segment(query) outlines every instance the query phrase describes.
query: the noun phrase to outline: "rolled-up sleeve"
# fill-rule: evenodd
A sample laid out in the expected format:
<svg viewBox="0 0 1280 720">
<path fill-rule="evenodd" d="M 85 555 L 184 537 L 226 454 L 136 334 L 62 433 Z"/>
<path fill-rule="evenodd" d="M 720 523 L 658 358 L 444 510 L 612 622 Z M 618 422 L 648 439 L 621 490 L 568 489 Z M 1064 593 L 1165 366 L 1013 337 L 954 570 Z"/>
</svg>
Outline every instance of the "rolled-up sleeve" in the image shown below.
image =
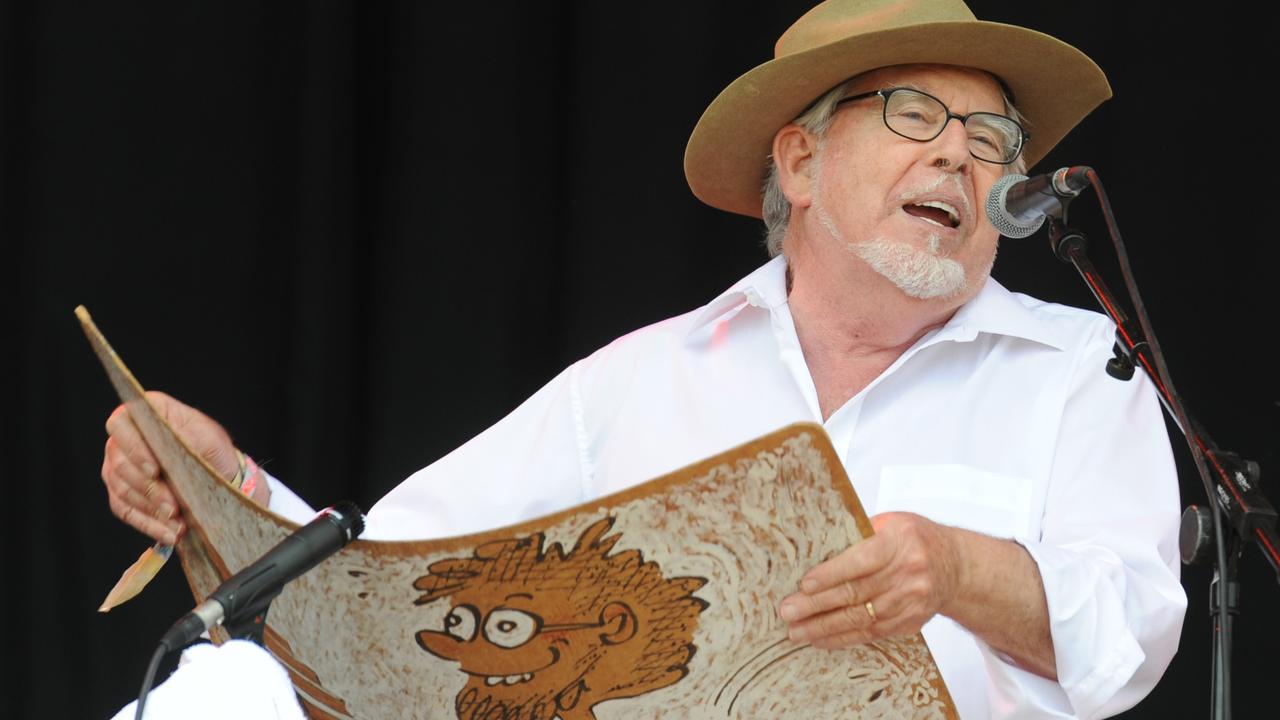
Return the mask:
<svg viewBox="0 0 1280 720">
<path fill-rule="evenodd" d="M 1044 705 L 1011 716 L 1077 717 L 1084 718 L 1106 717 L 1133 706 L 1153 688 L 1169 664 L 1177 648 L 1186 607 L 1186 595 L 1179 582 L 1178 523 L 1180 505 L 1176 472 L 1161 409 L 1151 381 L 1140 372 L 1129 382 L 1111 378 L 1102 368 L 1111 351 L 1111 329 L 1103 326 L 1082 358 L 1067 396 L 1039 540 L 1022 542 L 1037 564 L 1044 584 L 1060 689 L 1070 707 L 1068 715 L 1045 693 L 1001 693 L 999 685 L 1019 686 L 1012 674 L 1028 675 L 1008 665 L 996 682 L 996 703 L 1019 704 L 1044 701 Z"/>
</svg>

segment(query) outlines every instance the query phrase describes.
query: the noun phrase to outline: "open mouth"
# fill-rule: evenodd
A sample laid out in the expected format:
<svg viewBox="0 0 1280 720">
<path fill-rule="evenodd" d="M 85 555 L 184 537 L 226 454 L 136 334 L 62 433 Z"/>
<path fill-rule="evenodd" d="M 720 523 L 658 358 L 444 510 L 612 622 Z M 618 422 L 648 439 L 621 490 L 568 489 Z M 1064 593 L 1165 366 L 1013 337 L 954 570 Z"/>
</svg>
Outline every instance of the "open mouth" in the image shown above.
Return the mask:
<svg viewBox="0 0 1280 720">
<path fill-rule="evenodd" d="M 952 205 L 946 202 L 929 200 L 918 204 L 907 204 L 902 207 L 904 211 L 913 216 L 942 227 L 955 229 L 960 225 L 960 218 L 959 211 Z"/>
</svg>

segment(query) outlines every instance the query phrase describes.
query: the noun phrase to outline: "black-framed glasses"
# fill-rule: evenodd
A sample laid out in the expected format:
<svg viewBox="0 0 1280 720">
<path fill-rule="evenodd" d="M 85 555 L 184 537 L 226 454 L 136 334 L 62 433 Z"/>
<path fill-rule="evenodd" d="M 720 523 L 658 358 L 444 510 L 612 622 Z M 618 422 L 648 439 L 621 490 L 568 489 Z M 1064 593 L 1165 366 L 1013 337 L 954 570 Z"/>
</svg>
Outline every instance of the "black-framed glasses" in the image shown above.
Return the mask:
<svg viewBox="0 0 1280 720">
<path fill-rule="evenodd" d="M 963 115 L 953 114 L 942 101 L 924 92 L 908 88 L 897 87 L 882 89 L 843 98 L 836 102 L 837 106 L 875 96 L 881 97 L 884 101 L 883 120 L 886 127 L 896 134 L 915 141 L 928 142 L 939 136 L 952 118 L 960 120 L 968 135 L 969 152 L 976 159 L 996 164 L 1007 165 L 1017 160 L 1030 136 L 1021 125 L 1011 118 L 996 113 L 976 112 Z"/>
</svg>

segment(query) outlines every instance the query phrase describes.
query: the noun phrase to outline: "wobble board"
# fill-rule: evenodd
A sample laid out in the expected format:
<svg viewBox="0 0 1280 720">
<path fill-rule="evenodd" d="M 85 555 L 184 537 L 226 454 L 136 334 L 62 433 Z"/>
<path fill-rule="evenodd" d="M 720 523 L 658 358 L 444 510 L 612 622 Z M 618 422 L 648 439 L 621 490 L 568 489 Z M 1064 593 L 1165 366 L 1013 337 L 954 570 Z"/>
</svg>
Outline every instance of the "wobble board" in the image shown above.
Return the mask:
<svg viewBox="0 0 1280 720">
<path fill-rule="evenodd" d="M 284 589 L 269 611 L 264 645 L 288 670 L 303 706 L 312 718 L 436 718 L 532 720 L 609 718 L 957 718 L 956 710 L 924 640 L 917 634 L 830 652 L 790 641 L 776 609 L 808 569 L 873 533 L 871 526 L 821 425 L 798 423 L 644 484 L 548 516 L 478 534 L 410 542 L 355 541 Z M 256 505 L 220 478 L 166 423 L 82 307 L 78 310 L 84 331 L 135 424 L 155 452 L 181 505 L 188 529 L 176 549 L 197 602 L 299 526 Z M 227 639 L 219 627 L 214 641 Z"/>
</svg>

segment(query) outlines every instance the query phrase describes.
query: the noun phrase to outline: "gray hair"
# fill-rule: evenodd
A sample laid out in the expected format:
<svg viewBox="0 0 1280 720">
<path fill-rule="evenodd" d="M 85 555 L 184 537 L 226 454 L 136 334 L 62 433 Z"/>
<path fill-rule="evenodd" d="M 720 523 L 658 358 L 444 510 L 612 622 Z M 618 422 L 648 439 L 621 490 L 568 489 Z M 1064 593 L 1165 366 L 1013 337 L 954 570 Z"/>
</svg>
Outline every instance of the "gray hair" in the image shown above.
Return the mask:
<svg viewBox="0 0 1280 720">
<path fill-rule="evenodd" d="M 783 253 L 783 243 L 790 217 L 791 205 L 781 189 L 777 165 L 769 155 L 763 189 L 762 218 L 765 224 L 765 246 L 771 258 Z M 823 139 L 832 122 L 837 104 L 845 95 L 847 90 L 858 78 L 848 80 L 824 94 L 792 122 L 806 131 L 816 136 L 821 147 Z M 1005 114 L 1025 127 L 1025 119 L 1009 99 L 1007 93 L 1002 93 L 1004 97 Z M 1005 173 L 1025 174 L 1027 168 L 1025 155 L 1021 155 L 1014 163 L 1004 166 Z"/>
</svg>

